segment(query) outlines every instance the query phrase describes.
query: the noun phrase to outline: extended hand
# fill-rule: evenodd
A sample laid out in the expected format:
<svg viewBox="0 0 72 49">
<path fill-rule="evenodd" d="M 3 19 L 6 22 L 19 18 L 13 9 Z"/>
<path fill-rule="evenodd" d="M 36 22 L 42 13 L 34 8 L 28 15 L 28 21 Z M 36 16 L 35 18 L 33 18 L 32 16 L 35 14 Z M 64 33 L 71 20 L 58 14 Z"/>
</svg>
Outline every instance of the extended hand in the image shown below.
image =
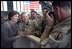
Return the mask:
<svg viewBox="0 0 72 49">
<path fill-rule="evenodd" d="M 22 37 L 26 37 L 27 34 L 24 32 L 19 32 L 19 35 Z"/>
</svg>

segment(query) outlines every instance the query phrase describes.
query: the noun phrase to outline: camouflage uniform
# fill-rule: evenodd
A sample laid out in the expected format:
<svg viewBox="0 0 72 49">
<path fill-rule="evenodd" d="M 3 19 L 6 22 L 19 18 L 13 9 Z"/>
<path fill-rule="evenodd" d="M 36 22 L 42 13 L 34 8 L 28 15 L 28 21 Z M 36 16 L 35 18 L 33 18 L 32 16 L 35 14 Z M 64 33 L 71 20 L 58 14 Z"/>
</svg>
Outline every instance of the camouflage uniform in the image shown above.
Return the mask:
<svg viewBox="0 0 72 49">
<path fill-rule="evenodd" d="M 39 20 L 38 22 L 35 20 L 29 20 L 29 27 L 31 27 L 31 30 L 33 31 L 31 31 L 33 35 L 38 34 L 36 35 L 41 35 L 40 32 L 41 34 L 42 26 L 41 22 L 43 21 Z"/>
<path fill-rule="evenodd" d="M 70 48 L 71 46 L 71 17 L 68 17 L 67 19 L 61 22 L 55 26 L 54 26 L 53 30 L 49 36 L 49 37 L 46 44 L 45 43 L 44 48 Z"/>
<path fill-rule="evenodd" d="M 42 28 L 41 27 L 42 23 L 41 25 L 41 20 L 38 21 L 38 23 L 35 19 L 33 20 L 29 20 L 29 25 L 28 23 L 29 27 L 30 29 L 31 27 L 30 31 L 31 29 L 31 34 L 36 35 L 34 36 L 40 37 L 41 33 L 40 35 L 41 31 Z M 36 42 L 32 41 L 30 41 L 30 48 L 38 48 L 38 44 Z"/>
<path fill-rule="evenodd" d="M 28 26 L 26 24 L 28 23 L 24 22 L 20 22 L 18 25 L 18 31 L 23 31 L 24 32 L 26 27 Z"/>
</svg>

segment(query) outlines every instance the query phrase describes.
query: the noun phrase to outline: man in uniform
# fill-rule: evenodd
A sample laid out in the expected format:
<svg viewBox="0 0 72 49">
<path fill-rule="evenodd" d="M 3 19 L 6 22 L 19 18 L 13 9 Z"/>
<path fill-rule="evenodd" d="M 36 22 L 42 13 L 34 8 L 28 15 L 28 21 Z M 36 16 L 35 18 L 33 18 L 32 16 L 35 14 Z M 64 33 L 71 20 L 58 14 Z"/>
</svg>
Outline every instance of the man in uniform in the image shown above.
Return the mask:
<svg viewBox="0 0 72 49">
<path fill-rule="evenodd" d="M 30 28 L 29 31 L 31 35 L 35 35 L 36 37 L 40 37 L 41 35 L 42 24 L 41 23 L 42 19 L 41 21 L 41 16 L 35 11 L 31 11 L 31 18 L 29 20 L 29 24 L 28 22 L 29 27 L 27 28 Z M 35 42 L 31 42 L 30 47 L 31 48 L 37 48 L 38 46 L 39 45 Z M 40 17 L 40 18 L 39 19 L 39 17 Z"/>
<path fill-rule="evenodd" d="M 36 35 L 40 35 L 41 33 L 41 28 L 42 30 L 41 25 L 41 19 L 37 18 L 40 17 L 42 17 L 36 13 L 38 12 L 32 11 L 31 14 L 31 19 L 29 19 L 29 27 L 31 27 L 31 34 Z"/>
<path fill-rule="evenodd" d="M 57 1 L 53 2 L 53 7 L 55 11 L 56 15 L 57 14 L 56 18 L 60 21 L 57 22 L 59 23 L 54 26 L 53 25 L 53 24 L 54 23 L 52 18 L 47 14 L 47 21 L 48 19 L 47 24 L 48 22 L 47 27 L 48 30 L 43 34 L 48 34 L 49 31 L 52 27 L 53 26 L 53 28 L 53 29 L 49 35 L 47 39 L 43 40 L 41 43 L 43 46 L 40 47 L 47 48 L 71 48 L 71 2 L 69 1 Z"/>
</svg>

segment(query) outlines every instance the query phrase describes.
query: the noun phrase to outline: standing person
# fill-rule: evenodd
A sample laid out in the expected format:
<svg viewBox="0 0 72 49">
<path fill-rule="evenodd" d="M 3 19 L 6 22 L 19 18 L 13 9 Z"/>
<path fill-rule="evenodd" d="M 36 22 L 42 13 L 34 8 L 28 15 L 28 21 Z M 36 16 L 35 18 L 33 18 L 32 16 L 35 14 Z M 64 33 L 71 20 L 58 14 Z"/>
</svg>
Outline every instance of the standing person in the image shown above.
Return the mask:
<svg viewBox="0 0 72 49">
<path fill-rule="evenodd" d="M 39 36 L 41 32 L 41 24 L 40 26 L 41 22 L 40 23 L 41 19 L 40 21 L 40 15 L 37 15 L 37 12 L 33 11 L 31 11 L 31 16 L 29 20 L 29 23 L 28 24 L 30 29 L 30 33 L 31 35 L 35 35 L 35 36 L 39 37 Z M 38 48 L 38 47 L 37 43 L 36 43 L 32 41 L 30 43 L 30 48 Z"/>
<path fill-rule="evenodd" d="M 1 48 L 13 48 L 13 43 L 16 39 L 20 38 L 22 34 L 17 35 L 16 24 L 17 20 L 18 22 L 19 16 L 18 18 L 19 14 L 17 11 L 10 11 L 8 14 L 8 21 L 4 22 L 1 26 Z"/>
<path fill-rule="evenodd" d="M 42 16 L 39 14 L 37 14 L 36 18 L 37 16 L 36 21 L 37 25 L 35 24 L 36 31 L 39 32 L 37 34 L 40 38 L 42 34 Z"/>
<path fill-rule="evenodd" d="M 20 30 L 21 30 L 24 31 L 26 26 L 27 26 L 28 20 L 27 15 L 26 17 L 26 13 L 23 12 L 20 16 L 21 16 L 20 19 L 22 20 L 19 20 L 18 25 Z M 23 29 L 24 30 L 22 30 L 22 29 Z"/>
<path fill-rule="evenodd" d="M 56 24 L 53 28 L 53 29 L 47 39 L 44 40 L 44 42 L 47 41 L 45 44 L 45 47 L 43 48 L 71 48 L 71 2 L 69 1 L 54 1 L 53 4 L 52 4 L 56 14 L 57 14 L 56 18 L 58 19 L 58 24 Z M 54 23 L 52 18 L 47 14 L 47 18 L 48 22 L 47 20 L 48 24 L 47 23 L 48 27 L 48 31 L 46 32 L 45 33 L 45 34 L 48 33 L 51 28 L 53 24 Z M 43 43 L 42 41 L 41 45 Z"/>
<path fill-rule="evenodd" d="M 18 32 L 20 32 L 21 34 L 21 31 L 24 35 L 28 35 L 27 28 L 28 30 L 28 19 L 26 15 L 27 14 L 23 12 L 21 15 L 21 20 L 18 24 Z M 25 37 L 22 37 L 18 39 L 14 42 L 14 48 L 29 48 L 30 46 L 30 41 L 27 37 L 23 36 Z"/>
<path fill-rule="evenodd" d="M 40 35 L 41 33 L 42 26 L 41 23 L 42 19 L 41 21 L 41 17 L 38 13 L 37 15 L 37 12 L 33 11 L 31 13 L 31 19 L 29 21 L 29 25 L 32 29 L 30 30 L 33 32 L 30 32 L 34 35 Z"/>
<path fill-rule="evenodd" d="M 43 33 L 46 25 L 46 13 L 50 11 L 46 8 L 44 8 L 43 11 L 42 23 L 42 31 Z"/>
<path fill-rule="evenodd" d="M 31 34 L 33 34 L 34 36 L 35 26 L 37 14 L 37 12 L 33 11 L 31 11 L 31 16 L 29 20 L 29 27 L 31 28 L 30 31 L 31 29 Z"/>
</svg>

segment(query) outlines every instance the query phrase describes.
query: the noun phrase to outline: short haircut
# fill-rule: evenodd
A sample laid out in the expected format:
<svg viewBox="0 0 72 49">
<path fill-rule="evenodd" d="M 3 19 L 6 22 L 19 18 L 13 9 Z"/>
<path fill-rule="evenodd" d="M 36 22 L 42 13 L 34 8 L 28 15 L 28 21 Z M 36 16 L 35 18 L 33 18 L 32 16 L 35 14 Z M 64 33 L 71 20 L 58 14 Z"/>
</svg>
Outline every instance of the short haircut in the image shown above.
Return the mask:
<svg viewBox="0 0 72 49">
<path fill-rule="evenodd" d="M 35 11 L 31 11 L 32 14 L 33 12 L 36 13 L 38 12 Z"/>
<path fill-rule="evenodd" d="M 65 7 L 71 8 L 71 1 L 55 1 L 51 4 L 54 6 Z"/>
<path fill-rule="evenodd" d="M 49 10 L 47 8 L 43 8 L 42 10 L 46 10 L 44 9 Z"/>
<path fill-rule="evenodd" d="M 31 16 L 33 12 L 36 14 L 38 13 L 35 11 L 31 11 Z"/>
<path fill-rule="evenodd" d="M 18 12 L 13 10 L 12 12 L 11 10 L 8 14 L 8 19 L 11 20 L 11 16 L 12 17 L 17 14 L 19 15 L 19 13 Z"/>
</svg>

